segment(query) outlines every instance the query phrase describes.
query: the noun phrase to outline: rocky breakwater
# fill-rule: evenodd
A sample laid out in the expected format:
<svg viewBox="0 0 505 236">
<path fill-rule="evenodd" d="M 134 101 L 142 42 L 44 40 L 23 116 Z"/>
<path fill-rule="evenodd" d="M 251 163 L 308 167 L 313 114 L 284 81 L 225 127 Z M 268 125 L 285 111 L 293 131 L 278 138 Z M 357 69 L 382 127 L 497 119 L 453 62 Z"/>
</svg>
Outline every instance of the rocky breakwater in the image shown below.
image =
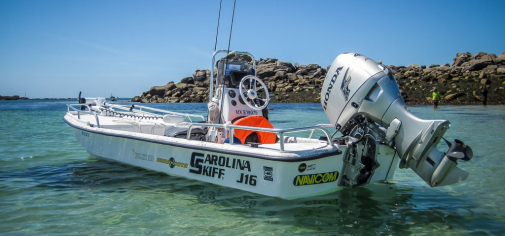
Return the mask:
<svg viewBox="0 0 505 236">
<path fill-rule="evenodd" d="M 451 64 L 423 66 L 416 65 L 402 66 L 388 66 L 393 70 L 398 82 L 403 97 L 407 104 L 412 105 L 430 104 L 432 99 L 430 90 L 434 87 L 437 87 L 441 95 L 441 104 L 460 105 L 483 104 L 485 97 L 488 104 L 505 104 L 505 91 L 504 87 L 505 75 L 505 52 L 498 56 L 481 52 L 474 55 L 468 53 L 458 53 Z"/>
<path fill-rule="evenodd" d="M 210 70 L 203 70 L 197 69 L 192 77 L 183 78 L 179 83 L 175 83 L 172 81 L 162 86 L 154 86 L 149 89 L 149 91 L 143 92 L 141 96 L 136 96 L 132 98 L 132 102 L 155 103 L 199 103 L 208 101 L 209 93 Z"/>
<path fill-rule="evenodd" d="M 482 104 L 486 93 L 487 99 L 487 104 L 505 104 L 505 92 L 504 88 L 505 74 L 505 52 L 498 56 L 481 52 L 474 55 L 467 53 L 458 53 L 451 64 L 422 66 L 417 65 L 401 66 L 389 65 L 396 77 L 402 94 L 407 104 L 412 105 L 431 104 L 431 89 L 436 86 L 441 94 L 441 104 L 456 104 L 461 105 Z M 283 103 L 320 102 L 320 90 L 329 66 L 325 69 L 316 64 L 301 65 L 284 62 L 271 58 L 257 60 L 257 76 L 264 81 L 273 97 L 271 102 Z M 178 83 L 170 82 L 165 85 L 152 87 L 141 95 L 133 98 L 132 102 L 157 103 L 191 103 L 208 102 L 210 71 L 197 69 L 192 76 L 184 78 Z"/>
<path fill-rule="evenodd" d="M 276 59 L 269 58 L 257 60 L 257 76 L 262 79 L 268 88 L 271 95 L 273 97 L 272 102 L 318 102 L 320 90 L 326 74 L 326 70 L 317 64 L 303 65 L 293 64 L 289 62 L 283 62 Z M 192 77 L 183 78 L 179 83 L 170 82 L 162 86 L 152 86 L 149 91 L 143 92 L 141 96 L 137 96 L 132 99 L 133 102 L 155 103 L 170 102 L 178 102 L 182 103 L 193 102 L 207 102 L 209 98 L 209 92 L 210 70 L 203 70 L 197 69 Z M 214 76 L 216 75 L 216 71 L 214 71 Z"/>
</svg>

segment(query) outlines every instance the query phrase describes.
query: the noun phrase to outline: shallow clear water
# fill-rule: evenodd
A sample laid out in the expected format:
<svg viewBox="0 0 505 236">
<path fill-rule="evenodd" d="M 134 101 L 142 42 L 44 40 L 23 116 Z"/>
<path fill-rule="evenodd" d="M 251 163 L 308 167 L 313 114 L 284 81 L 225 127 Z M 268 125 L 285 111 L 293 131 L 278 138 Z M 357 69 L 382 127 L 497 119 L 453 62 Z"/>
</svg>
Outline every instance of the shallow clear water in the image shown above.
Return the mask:
<svg viewBox="0 0 505 236">
<path fill-rule="evenodd" d="M 497 235 L 505 233 L 505 156 L 505 106 L 442 106 L 436 110 L 428 106 L 412 107 L 412 112 L 422 118 L 450 119 L 452 127 L 444 136 L 450 140 L 457 138 L 472 146 L 475 156 L 470 162 L 460 162 L 459 167 L 471 173 L 467 181 L 447 187 L 430 188 L 410 170 L 397 170 L 394 182 L 389 184 L 374 184 L 320 196 L 289 201 L 180 178 L 108 161 L 91 156 L 77 143 L 71 129 L 61 120 L 67 110 L 65 104 L 74 101 L 0 101 L 0 230 L 0 234 L 5 235 L 257 235 L 374 235 L 378 234 L 397 235 Z M 329 122 L 319 104 L 271 104 L 270 119 L 275 127 L 307 126 Z M 206 115 L 206 104 L 147 104 L 150 106 Z M 446 150 L 445 143 L 438 146 Z"/>
</svg>

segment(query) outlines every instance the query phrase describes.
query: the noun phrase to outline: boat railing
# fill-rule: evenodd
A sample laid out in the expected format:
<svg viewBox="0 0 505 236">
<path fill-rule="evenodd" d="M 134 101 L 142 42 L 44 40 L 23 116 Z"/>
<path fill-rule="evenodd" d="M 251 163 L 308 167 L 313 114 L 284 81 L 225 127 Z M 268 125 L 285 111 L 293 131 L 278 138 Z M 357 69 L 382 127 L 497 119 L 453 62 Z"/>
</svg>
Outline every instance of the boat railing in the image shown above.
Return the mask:
<svg viewBox="0 0 505 236">
<path fill-rule="evenodd" d="M 120 105 L 108 103 L 107 106 L 110 108 L 102 107 L 97 108 L 107 111 L 111 108 L 119 109 L 124 111 L 124 113 L 115 111 L 114 115 L 115 114 L 121 114 L 125 116 L 131 116 L 141 118 L 147 115 L 154 117 L 163 118 L 163 115 L 174 115 L 183 117 L 186 121 L 193 122 L 197 118 L 205 122 L 205 117 L 201 115 L 190 114 L 184 113 L 175 112 L 149 107 L 137 105 L 134 106 L 135 110 L 130 106 Z M 96 121 L 97 127 L 100 127 L 99 116 L 97 111 L 92 109 L 88 104 L 66 104 L 68 112 L 72 111 L 77 112 L 77 118 L 81 121 L 81 114 L 89 114 L 94 116 Z M 86 107 L 87 109 L 83 111 L 82 107 Z M 141 113 L 141 116 L 137 115 Z"/>
<path fill-rule="evenodd" d="M 277 128 L 263 128 L 259 127 L 245 126 L 226 124 L 218 124 L 196 123 L 192 123 L 189 127 L 186 138 L 190 139 L 191 135 L 191 131 L 194 126 L 203 127 L 212 127 L 223 128 L 227 130 L 231 138 L 234 136 L 235 129 L 247 130 L 264 132 L 275 133 L 279 136 L 280 151 L 284 151 L 284 137 L 286 133 L 302 132 L 307 131 L 311 131 L 309 138 L 311 138 L 314 131 L 317 130 L 322 131 L 326 135 L 327 139 L 325 140 L 329 145 L 333 146 L 333 141 L 329 132 L 324 128 L 320 126 L 316 126 L 293 128 L 287 128 L 283 129 Z M 233 138 L 229 140 L 229 144 L 234 145 Z"/>
<path fill-rule="evenodd" d="M 98 128 L 100 128 L 100 125 L 98 116 L 96 112 L 92 111 L 89 105 L 85 104 L 67 104 L 67 112 L 71 113 L 70 112 L 70 110 L 78 112 L 77 113 L 77 117 L 80 121 L 81 117 L 80 116 L 81 114 L 81 113 L 94 115 L 96 122 Z M 86 106 L 88 110 L 82 110 L 83 105 L 85 108 Z M 78 106 L 78 108 L 74 107 L 77 106 Z"/>
<path fill-rule="evenodd" d="M 330 124 L 318 124 L 315 126 L 319 127 L 324 128 L 334 128 L 334 126 Z M 312 136 L 315 130 L 313 129 L 310 134 L 309 137 L 313 137 Z"/>
<path fill-rule="evenodd" d="M 164 114 L 181 116 L 188 119 L 187 120 L 192 123 L 194 118 L 198 118 L 202 120 L 203 121 L 205 121 L 205 117 L 201 115 L 190 114 L 186 113 L 182 113 L 165 110 L 150 107 L 138 105 L 133 105 L 133 108 L 139 109 L 137 110 L 131 109 L 132 107 L 131 106 L 127 106 L 110 103 L 106 104 L 108 105 L 112 108 L 123 109 L 121 110 L 129 111 L 135 113 L 139 113 L 151 115 L 156 116 L 163 116 L 155 113 L 153 112 L 158 112 Z"/>
</svg>

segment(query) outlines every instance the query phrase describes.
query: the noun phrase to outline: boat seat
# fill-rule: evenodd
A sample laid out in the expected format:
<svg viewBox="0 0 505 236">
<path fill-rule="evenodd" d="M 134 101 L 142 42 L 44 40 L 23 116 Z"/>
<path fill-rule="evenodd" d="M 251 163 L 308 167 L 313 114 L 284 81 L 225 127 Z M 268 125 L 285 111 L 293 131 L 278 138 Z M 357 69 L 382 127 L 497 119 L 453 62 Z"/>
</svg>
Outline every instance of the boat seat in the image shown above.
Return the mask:
<svg viewBox="0 0 505 236">
<path fill-rule="evenodd" d="M 169 137 L 182 138 L 187 138 L 187 133 L 189 129 L 189 127 L 181 126 L 172 126 L 165 129 L 165 136 Z M 191 131 L 191 134 L 190 139 L 193 140 L 204 140 L 205 138 L 206 130 L 203 129 L 199 127 L 193 127 Z"/>
<path fill-rule="evenodd" d="M 164 115 L 163 118 L 163 122 L 170 124 L 175 124 L 186 121 L 185 120 L 184 117 L 179 115 Z"/>
<path fill-rule="evenodd" d="M 242 144 L 246 144 L 246 138 L 248 142 L 251 136 L 257 135 L 257 142 L 263 144 L 269 144 L 276 143 L 277 137 L 275 133 L 255 131 L 250 130 L 234 129 L 234 136 L 241 140 Z M 241 118 L 233 122 L 233 125 L 249 126 L 254 127 L 269 128 L 273 128 L 272 124 L 263 116 L 251 116 L 247 117 Z"/>
</svg>

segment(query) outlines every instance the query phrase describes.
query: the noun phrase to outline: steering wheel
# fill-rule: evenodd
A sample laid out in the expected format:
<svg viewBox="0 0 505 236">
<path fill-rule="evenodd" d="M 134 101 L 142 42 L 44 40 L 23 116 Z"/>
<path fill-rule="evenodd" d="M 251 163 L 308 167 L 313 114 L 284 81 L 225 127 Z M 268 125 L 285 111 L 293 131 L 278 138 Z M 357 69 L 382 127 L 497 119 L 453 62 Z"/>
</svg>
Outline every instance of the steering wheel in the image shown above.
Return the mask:
<svg viewBox="0 0 505 236">
<path fill-rule="evenodd" d="M 262 80 L 255 76 L 251 75 L 246 75 L 248 76 L 243 77 L 239 85 L 239 92 L 242 99 L 246 104 L 249 108 L 256 110 L 261 110 L 267 107 L 269 100 L 269 94 L 268 89 Z M 258 97 L 258 91 L 263 90 L 265 91 L 264 98 Z M 263 105 L 261 105 L 260 101 L 263 101 Z M 256 85 L 259 84 L 259 87 Z"/>
</svg>

